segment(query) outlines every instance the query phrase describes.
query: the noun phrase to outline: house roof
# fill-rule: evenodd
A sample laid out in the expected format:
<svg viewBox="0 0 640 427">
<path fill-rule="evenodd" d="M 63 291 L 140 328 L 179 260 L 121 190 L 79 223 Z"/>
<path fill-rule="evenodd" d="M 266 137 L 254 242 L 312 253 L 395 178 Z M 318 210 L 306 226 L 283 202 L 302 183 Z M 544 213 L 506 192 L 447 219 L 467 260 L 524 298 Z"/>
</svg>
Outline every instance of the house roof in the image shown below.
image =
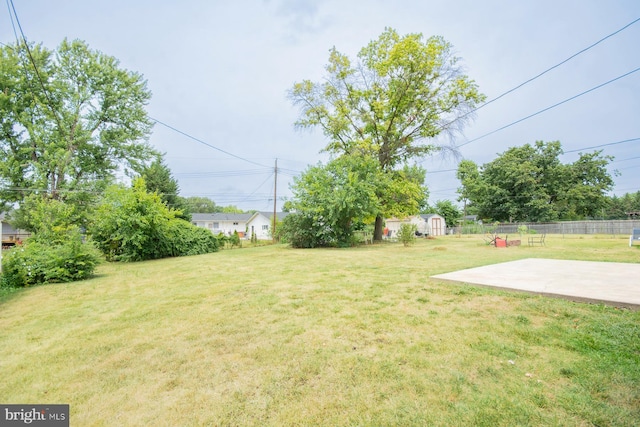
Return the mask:
<svg viewBox="0 0 640 427">
<path fill-rule="evenodd" d="M 273 212 L 263 211 L 259 211 L 261 212 L 236 214 L 222 213 L 196 213 L 192 214 L 192 221 L 225 221 L 248 222 L 257 215 L 261 215 L 267 218 L 271 218 L 273 216 Z M 286 212 L 276 212 L 277 221 L 284 219 L 290 213 Z"/>
<path fill-rule="evenodd" d="M 440 217 L 439 215 L 435 214 L 420 214 L 422 215 L 418 215 L 425 220 L 427 220 L 433 217 Z"/>
<path fill-rule="evenodd" d="M 278 221 L 281 221 L 291 213 L 287 212 L 276 212 L 276 217 Z M 273 212 L 263 211 L 257 212 L 267 218 L 272 218 L 273 216 Z"/>
<path fill-rule="evenodd" d="M 195 213 L 191 215 L 192 217 L 192 221 L 229 221 L 246 222 L 254 215 L 249 213 L 236 214 L 224 213 Z"/>
</svg>

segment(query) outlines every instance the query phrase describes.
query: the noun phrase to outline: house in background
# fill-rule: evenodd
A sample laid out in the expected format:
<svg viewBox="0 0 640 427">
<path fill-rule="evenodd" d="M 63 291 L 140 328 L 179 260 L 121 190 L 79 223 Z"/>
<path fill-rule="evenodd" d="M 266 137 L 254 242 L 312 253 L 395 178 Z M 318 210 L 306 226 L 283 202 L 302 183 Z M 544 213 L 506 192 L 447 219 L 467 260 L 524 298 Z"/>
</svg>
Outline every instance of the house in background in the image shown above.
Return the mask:
<svg viewBox="0 0 640 427">
<path fill-rule="evenodd" d="M 271 233 L 273 212 L 257 212 L 253 213 L 234 214 L 218 213 L 196 213 L 192 214 L 192 223 L 197 226 L 208 229 L 216 236 L 221 233 L 228 236 L 237 231 L 241 238 L 250 239 L 253 232 L 255 233 L 258 240 L 270 240 L 272 237 Z M 280 221 L 289 214 L 286 212 L 276 212 L 277 221 Z"/>
<path fill-rule="evenodd" d="M 4 248 L 12 246 L 30 236 L 30 233 L 24 230 L 16 229 L 8 222 L 7 217 L 5 213 L 0 213 L 0 221 L 2 226 L 0 239 L 2 243 L 2 247 Z"/>
<path fill-rule="evenodd" d="M 244 237 L 247 231 L 247 223 L 253 214 L 247 213 L 239 214 L 217 213 L 194 213 L 192 216 L 192 223 L 197 226 L 208 229 L 215 235 L 217 235 L 221 233 L 228 236 L 237 231 L 240 237 Z"/>
<path fill-rule="evenodd" d="M 252 234 L 255 233 L 257 240 L 269 240 L 273 238 L 271 231 L 273 224 L 273 212 L 263 212 L 255 212 L 247 223 L 247 238 L 251 238 Z M 277 223 L 281 221 L 290 213 L 286 212 L 276 212 L 276 217 Z"/>
<path fill-rule="evenodd" d="M 400 228 L 403 223 L 411 224 L 415 224 L 418 232 L 424 235 L 435 236 L 446 235 L 446 224 L 445 220 L 442 216 L 435 214 L 423 214 L 419 215 L 413 215 L 401 220 L 397 218 L 388 218 L 385 222 L 386 237 L 396 238 Z"/>
</svg>

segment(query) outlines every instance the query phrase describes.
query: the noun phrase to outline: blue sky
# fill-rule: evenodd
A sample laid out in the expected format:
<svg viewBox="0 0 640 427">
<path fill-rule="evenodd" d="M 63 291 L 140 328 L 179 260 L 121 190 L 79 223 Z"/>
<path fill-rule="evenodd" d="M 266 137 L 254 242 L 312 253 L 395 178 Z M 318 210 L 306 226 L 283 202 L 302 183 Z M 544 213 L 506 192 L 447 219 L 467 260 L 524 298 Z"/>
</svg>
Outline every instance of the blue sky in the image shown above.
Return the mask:
<svg viewBox="0 0 640 427">
<path fill-rule="evenodd" d="M 183 196 L 208 196 L 221 205 L 233 204 L 243 209 L 273 209 L 274 163 L 278 158 L 278 207 L 290 193 L 288 186 L 294 175 L 328 157 L 320 151 L 327 143 L 320 131 L 296 131 L 293 125 L 299 113 L 285 95 L 294 82 L 306 79 L 321 81 L 329 50 L 333 47 L 355 59 L 358 50 L 390 26 L 402 34 L 418 32 L 427 36 L 440 35 L 453 44 L 468 73 L 491 100 L 639 18 L 640 2 L 631 0 L 444 1 L 428 0 L 370 1 L 252 0 L 232 2 L 195 0 L 170 1 L 130 0 L 92 1 L 80 0 L 13 0 L 26 39 L 54 49 L 63 38 L 84 40 L 93 48 L 119 59 L 122 67 L 143 74 L 154 97 L 148 106 L 150 116 L 223 151 L 216 150 L 156 123 L 150 142 L 164 154 Z M 460 147 L 461 157 L 483 165 L 510 147 L 534 142 L 559 140 L 566 151 L 593 151 L 587 148 L 640 137 L 640 70 L 543 113 Z M 453 142 L 463 144 L 639 68 L 640 64 L 640 21 L 543 76 L 479 110 L 475 118 Z M 614 194 L 640 191 L 640 140 L 601 147 L 605 153 L 616 157 L 610 168 L 619 170 Z M 456 198 L 456 159 L 432 158 L 421 162 L 426 168 L 431 201 Z M 0 10 L 0 41 L 7 44 L 15 41 L 7 6 Z M 578 152 L 563 155 L 562 162 L 575 162 Z"/>
</svg>

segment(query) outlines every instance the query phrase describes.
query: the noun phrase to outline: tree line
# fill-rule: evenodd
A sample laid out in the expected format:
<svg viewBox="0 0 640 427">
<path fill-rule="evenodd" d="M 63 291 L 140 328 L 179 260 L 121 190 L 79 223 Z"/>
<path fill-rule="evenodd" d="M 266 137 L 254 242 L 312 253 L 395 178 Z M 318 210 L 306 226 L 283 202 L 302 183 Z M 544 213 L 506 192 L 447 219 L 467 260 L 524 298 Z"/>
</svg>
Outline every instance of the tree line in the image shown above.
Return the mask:
<svg viewBox="0 0 640 427">
<path fill-rule="evenodd" d="M 218 251 L 221 242 L 208 231 L 189 223 L 192 212 L 238 211 L 236 207 L 219 207 L 211 200 L 180 198 L 178 184 L 163 161 L 163 157 L 148 142 L 153 124 L 145 110 L 151 95 L 146 82 L 140 74 L 121 68 L 117 59 L 91 49 L 85 42 L 64 40 L 54 51 L 41 45 L 20 43 L 0 46 L 0 209 L 10 213 L 12 224 L 33 234 L 27 241 L 7 252 L 3 258 L 2 284 L 14 286 L 27 286 L 39 283 L 71 281 L 89 277 L 103 257 L 110 261 L 135 261 Z M 116 172 L 122 172 L 131 178 L 131 186 L 116 183 Z"/>
<path fill-rule="evenodd" d="M 606 196 L 614 187 L 614 180 L 606 168 L 614 158 L 602 154 L 600 150 L 579 154 L 579 158 L 573 163 L 562 163 L 559 158 L 563 151 L 560 141 L 546 142 L 538 141 L 534 143 L 510 148 L 490 162 L 480 166 L 470 160 L 461 160 L 456 174 L 461 184 L 458 193 L 466 213 L 476 215 L 488 221 L 511 222 L 542 222 L 599 218 L 622 219 L 633 209 L 632 196 L 620 198 Z"/>
<path fill-rule="evenodd" d="M 183 198 L 162 157 L 148 142 L 153 124 L 145 109 L 152 96 L 142 75 L 121 68 L 117 59 L 89 48 L 85 42 L 64 40 L 55 51 L 33 43 L 0 46 L 0 202 L 5 211 L 12 207 L 15 224 L 34 233 L 34 238 L 7 257 L 8 268 L 19 283 L 77 279 L 91 273 L 98 260 L 97 249 L 111 261 L 133 261 L 216 251 L 220 243 L 207 231 L 190 225 L 191 213 L 240 212 L 235 206 L 222 207 L 203 197 Z M 425 37 L 421 34 L 401 35 L 389 28 L 359 51 L 355 60 L 331 48 L 322 82 L 303 80 L 293 84 L 288 97 L 301 111 L 295 126 L 301 129 L 319 128 L 328 140 L 324 150 L 332 155 L 330 162 L 308 167 L 292 184 L 293 197 L 284 206 L 291 213 L 278 228 L 279 237 L 297 247 L 342 246 L 353 244 L 355 231 L 371 229 L 375 240 L 381 240 L 385 218 L 437 211 L 452 224 L 457 210 L 451 201 L 441 201 L 429 208 L 425 171 L 416 162 L 431 155 L 459 155 L 455 146 L 438 143 L 440 136 L 453 136 L 462 130 L 486 98 L 465 71 L 451 44 L 441 37 Z M 566 166 L 557 159 L 562 152 L 560 142 L 536 142 L 509 149 L 490 163 L 480 166 L 467 159 L 459 163 L 458 174 L 463 211 L 496 221 L 574 219 L 596 215 L 608 206 L 605 194 L 614 184 L 605 168 L 612 159 L 597 152 L 581 154 L 579 160 Z M 131 187 L 115 183 L 116 172 L 124 173 L 132 179 Z M 47 257 L 38 255 L 47 249 L 59 251 Z M 628 203 L 626 197 L 615 202 Z"/>
</svg>

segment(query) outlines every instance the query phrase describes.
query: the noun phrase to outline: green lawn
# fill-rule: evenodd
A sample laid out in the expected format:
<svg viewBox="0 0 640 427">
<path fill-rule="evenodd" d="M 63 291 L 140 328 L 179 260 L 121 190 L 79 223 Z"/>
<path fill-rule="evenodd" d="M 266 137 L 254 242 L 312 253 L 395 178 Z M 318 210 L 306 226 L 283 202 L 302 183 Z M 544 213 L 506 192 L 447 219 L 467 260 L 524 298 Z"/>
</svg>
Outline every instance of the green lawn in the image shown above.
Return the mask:
<svg viewBox="0 0 640 427">
<path fill-rule="evenodd" d="M 0 403 L 70 403 L 72 426 L 328 425 L 342 425 L 631 426 L 640 421 L 640 312 L 431 280 L 432 274 L 529 257 L 627 262 L 640 262 L 640 247 L 628 248 L 628 238 L 548 236 L 546 247 L 488 248 L 480 236 L 417 241 L 413 247 L 385 244 L 349 249 L 294 250 L 280 245 L 228 250 L 214 254 L 141 263 L 101 265 L 95 279 L 74 283 L 42 286 L 3 295 L 0 304 Z"/>
</svg>

